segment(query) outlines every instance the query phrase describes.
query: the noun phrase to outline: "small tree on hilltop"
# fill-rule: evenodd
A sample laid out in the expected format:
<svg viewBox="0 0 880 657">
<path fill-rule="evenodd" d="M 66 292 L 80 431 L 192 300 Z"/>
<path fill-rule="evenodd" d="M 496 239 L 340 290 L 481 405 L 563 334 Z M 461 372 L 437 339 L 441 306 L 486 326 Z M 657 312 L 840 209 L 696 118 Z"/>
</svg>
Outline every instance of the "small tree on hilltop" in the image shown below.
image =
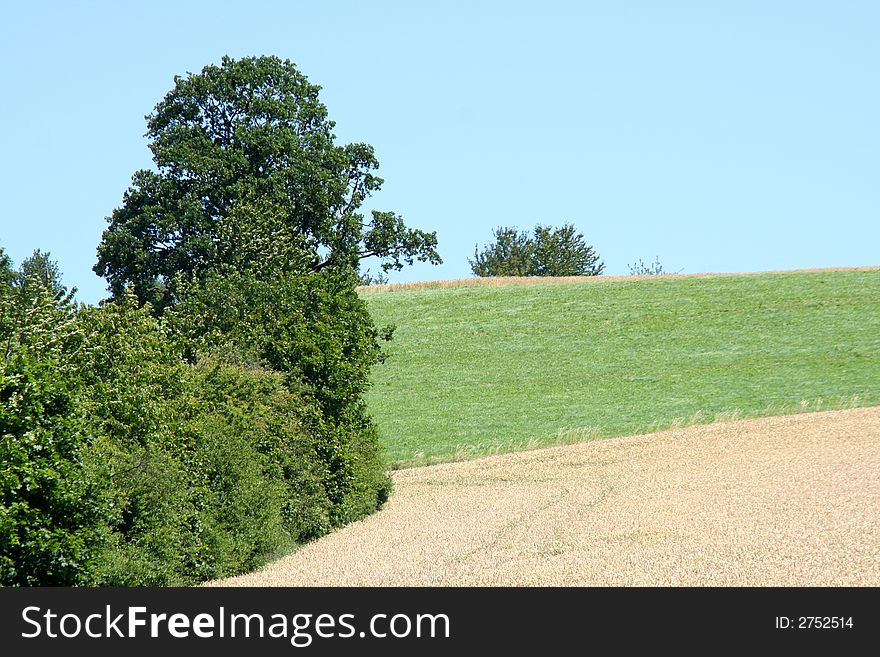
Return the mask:
<svg viewBox="0 0 880 657">
<path fill-rule="evenodd" d="M 535 229 L 535 243 L 533 269 L 532 275 L 541 276 L 594 276 L 602 274 L 604 267 L 593 247 L 586 243 L 582 234 L 576 233 L 573 224 L 566 224 L 560 228 L 554 229 L 538 225 Z"/>
<path fill-rule="evenodd" d="M 475 258 L 469 261 L 473 273 L 478 276 L 594 276 L 602 274 L 604 267 L 593 247 L 586 243 L 582 234 L 577 232 L 571 223 L 556 229 L 539 225 L 535 227 L 533 236 L 513 228 L 499 228 L 494 231 L 495 240 L 484 247 L 482 252 L 475 246 Z"/>
<path fill-rule="evenodd" d="M 485 246 L 482 252 L 475 246 L 474 260 L 468 260 L 474 274 L 481 277 L 490 276 L 530 276 L 534 259 L 534 244 L 526 231 L 520 232 L 514 228 L 499 227 L 493 231 L 495 241 Z"/>
</svg>

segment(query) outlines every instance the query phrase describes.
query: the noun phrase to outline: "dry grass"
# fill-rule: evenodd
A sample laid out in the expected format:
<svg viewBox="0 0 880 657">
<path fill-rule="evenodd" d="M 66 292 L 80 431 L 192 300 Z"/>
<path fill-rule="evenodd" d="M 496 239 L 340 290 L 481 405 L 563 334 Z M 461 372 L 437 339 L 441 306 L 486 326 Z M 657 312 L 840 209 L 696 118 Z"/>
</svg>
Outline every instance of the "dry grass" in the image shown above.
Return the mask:
<svg viewBox="0 0 880 657">
<path fill-rule="evenodd" d="M 435 289 L 459 287 L 490 287 L 514 285 L 529 285 L 592 282 L 597 283 L 604 281 L 631 281 L 645 279 L 681 278 L 756 275 L 786 273 L 849 271 L 869 271 L 880 270 L 880 266 L 867 266 L 865 267 L 831 268 L 816 268 L 792 270 L 775 270 L 756 272 L 698 273 L 650 275 L 606 276 L 534 277 L 476 277 L 446 280 L 394 283 L 356 287 L 358 292 L 367 294 L 383 292 L 422 289 Z"/>
<path fill-rule="evenodd" d="M 738 421 L 503 455 L 395 472 L 396 492 L 383 511 L 319 540 L 253 574 L 213 583 L 231 586 L 497 585 L 508 586 L 653 585 L 880 586 L 880 407 Z"/>
</svg>

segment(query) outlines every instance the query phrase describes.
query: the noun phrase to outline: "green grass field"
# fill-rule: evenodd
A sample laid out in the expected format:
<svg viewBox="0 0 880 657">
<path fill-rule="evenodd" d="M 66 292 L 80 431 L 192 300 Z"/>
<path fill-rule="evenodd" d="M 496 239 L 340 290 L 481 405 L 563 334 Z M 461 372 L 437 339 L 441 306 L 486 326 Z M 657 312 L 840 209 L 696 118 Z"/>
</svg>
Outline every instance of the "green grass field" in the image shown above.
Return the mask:
<svg viewBox="0 0 880 657">
<path fill-rule="evenodd" d="M 363 293 L 378 325 L 397 324 L 387 363 L 376 368 L 368 401 L 377 420 L 388 459 L 396 466 L 432 463 L 549 444 L 647 432 L 685 424 L 880 403 L 880 270 L 588 281 L 554 284 L 412 288 Z"/>
</svg>

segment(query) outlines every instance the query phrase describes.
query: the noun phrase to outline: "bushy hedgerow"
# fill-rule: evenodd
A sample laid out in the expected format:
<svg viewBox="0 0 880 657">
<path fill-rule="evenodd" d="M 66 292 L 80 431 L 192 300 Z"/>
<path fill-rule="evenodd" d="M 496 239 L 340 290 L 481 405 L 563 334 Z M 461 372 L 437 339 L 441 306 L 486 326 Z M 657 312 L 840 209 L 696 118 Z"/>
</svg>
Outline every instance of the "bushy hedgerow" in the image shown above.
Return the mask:
<svg viewBox="0 0 880 657">
<path fill-rule="evenodd" d="M 283 375 L 287 387 L 298 391 L 303 401 L 302 424 L 324 469 L 323 486 L 330 503 L 330 523 L 335 526 L 361 517 L 381 506 L 390 494 L 390 480 L 384 471 L 376 429 L 362 398 L 369 384 L 369 369 L 383 358 L 379 343 L 390 334 L 375 328 L 364 303 L 355 292 L 353 272 L 346 275 L 330 271 L 264 278 L 254 271 L 230 270 L 207 275 L 202 281 L 187 286 L 180 302 L 165 317 L 191 354 L 221 347 L 224 352 L 241 353 Z"/>
<path fill-rule="evenodd" d="M 82 345 L 73 305 L 69 299 L 56 300 L 50 291 L 33 281 L 26 281 L 24 286 L 16 289 L 8 276 L 0 284 L 0 344 L 5 356 L 0 364 L 0 585 L 56 585 L 89 583 L 95 547 L 100 543 L 105 513 L 81 462 L 82 450 L 90 439 L 82 423 L 83 412 L 76 380 L 75 354 Z"/>
<path fill-rule="evenodd" d="M 164 413 L 176 420 L 172 431 L 155 422 L 156 431 L 143 442 L 104 436 L 93 444 L 86 459 L 92 478 L 109 483 L 103 491 L 113 512 L 109 542 L 97 559 L 95 583 L 115 585 L 161 585 L 184 584 L 239 573 L 256 567 L 276 551 L 321 535 L 330 528 L 331 507 L 321 484 L 325 475 L 311 440 L 302 428 L 303 400 L 285 387 L 282 376 L 272 371 L 205 359 L 194 366 L 180 367 L 180 393 L 166 397 Z"/>
<path fill-rule="evenodd" d="M 326 533 L 332 527 L 373 512 L 389 495 L 389 480 L 382 465 L 375 430 L 359 396 L 367 382 L 360 369 L 377 360 L 376 333 L 336 319 L 360 311 L 356 297 L 333 301 L 337 288 L 293 282 L 277 291 L 259 290 L 265 301 L 281 303 L 271 318 L 266 303 L 252 312 L 235 311 L 243 319 L 217 330 L 217 322 L 200 320 L 195 312 L 207 311 L 202 295 L 218 290 L 196 289 L 178 312 L 161 321 L 132 296 L 98 307 L 75 307 L 69 298 L 60 299 L 36 280 L 29 280 L 27 294 L 10 282 L 0 283 L 0 342 L 6 349 L 0 379 L 0 585 L 182 585 L 250 570 L 278 551 Z M 182 330 L 198 325 L 209 327 L 211 331 Z"/>
</svg>

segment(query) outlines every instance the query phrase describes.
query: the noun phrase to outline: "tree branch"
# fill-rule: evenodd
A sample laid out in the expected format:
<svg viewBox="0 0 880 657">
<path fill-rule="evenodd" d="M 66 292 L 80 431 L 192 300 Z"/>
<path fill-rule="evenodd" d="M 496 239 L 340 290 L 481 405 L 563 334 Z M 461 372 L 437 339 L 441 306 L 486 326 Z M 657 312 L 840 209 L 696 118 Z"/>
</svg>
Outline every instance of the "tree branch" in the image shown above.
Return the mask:
<svg viewBox="0 0 880 657">
<path fill-rule="evenodd" d="M 354 185 L 349 199 L 345 206 L 340 213 L 340 217 L 347 215 L 357 207 L 355 203 L 358 192 L 364 179 L 356 176 Z"/>
</svg>

